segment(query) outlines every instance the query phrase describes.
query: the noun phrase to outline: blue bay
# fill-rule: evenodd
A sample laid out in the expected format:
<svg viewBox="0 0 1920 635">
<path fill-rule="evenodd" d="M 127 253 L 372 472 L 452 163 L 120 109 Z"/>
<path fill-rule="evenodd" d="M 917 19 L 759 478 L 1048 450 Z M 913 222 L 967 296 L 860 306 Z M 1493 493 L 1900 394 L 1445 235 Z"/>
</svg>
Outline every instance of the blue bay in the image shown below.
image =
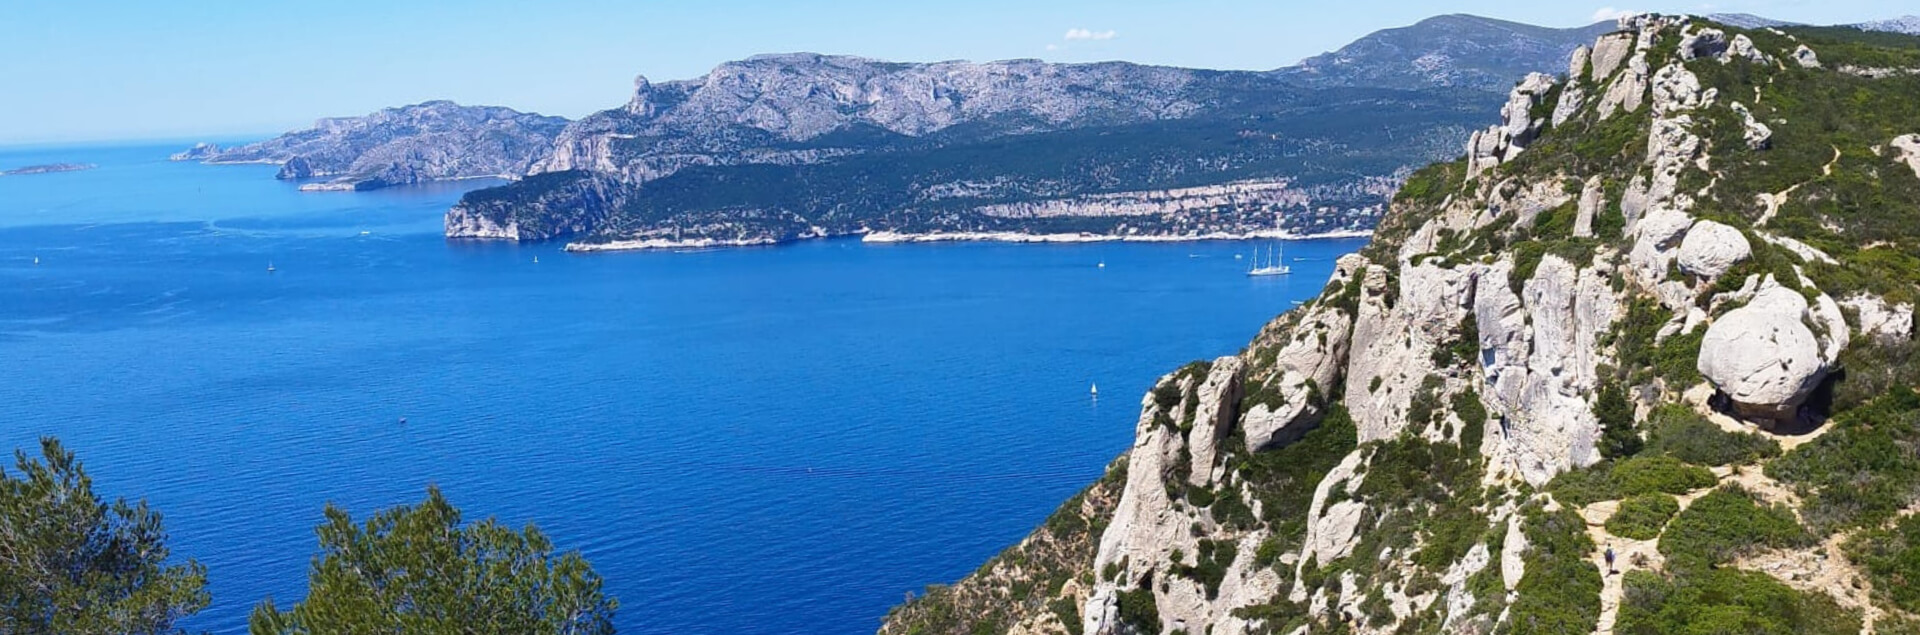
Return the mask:
<svg viewBox="0 0 1920 635">
<path fill-rule="evenodd" d="M 1251 243 L 870 245 L 841 239 L 756 249 L 569 255 L 554 244 L 449 243 L 439 236 L 441 213 L 476 181 L 360 193 L 298 193 L 268 166 L 205 166 L 164 161 L 169 146 L 0 149 L 0 167 L 62 161 L 99 163 L 95 171 L 0 178 L 0 447 L 29 449 L 40 435 L 56 435 L 79 453 L 103 493 L 147 499 L 165 515 L 175 553 L 206 564 L 215 603 L 186 627 L 239 633 L 260 599 L 299 600 L 323 505 L 331 501 L 357 514 L 416 501 L 435 483 L 472 518 L 537 524 L 562 547 L 582 550 L 622 602 L 617 623 L 629 633 L 869 633 L 909 589 L 956 579 L 1023 535 L 1127 448 L 1142 394 L 1156 377 L 1191 359 L 1236 353 L 1268 319 L 1318 292 L 1338 256 L 1361 246 L 1359 239 L 1289 242 L 1293 277 L 1253 279 L 1243 275 Z"/>
</svg>

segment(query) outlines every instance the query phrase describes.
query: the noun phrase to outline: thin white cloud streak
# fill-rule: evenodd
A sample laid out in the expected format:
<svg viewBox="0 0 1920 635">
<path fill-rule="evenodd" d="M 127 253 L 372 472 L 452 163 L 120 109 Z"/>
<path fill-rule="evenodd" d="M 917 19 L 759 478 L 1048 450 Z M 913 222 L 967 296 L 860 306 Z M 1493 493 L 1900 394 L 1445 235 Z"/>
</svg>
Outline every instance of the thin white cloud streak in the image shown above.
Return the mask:
<svg viewBox="0 0 1920 635">
<path fill-rule="evenodd" d="M 1111 40 L 1118 36 L 1118 32 L 1113 30 L 1099 31 L 1093 31 L 1089 29 L 1079 28 L 1068 29 L 1062 39 L 1069 41 L 1088 41 Z"/>
</svg>

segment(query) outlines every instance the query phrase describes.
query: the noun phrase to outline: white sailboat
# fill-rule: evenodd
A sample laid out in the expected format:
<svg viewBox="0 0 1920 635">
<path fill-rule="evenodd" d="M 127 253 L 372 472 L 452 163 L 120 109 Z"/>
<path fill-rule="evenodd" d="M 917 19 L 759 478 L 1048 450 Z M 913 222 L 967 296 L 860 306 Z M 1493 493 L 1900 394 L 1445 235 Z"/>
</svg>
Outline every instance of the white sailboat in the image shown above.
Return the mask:
<svg viewBox="0 0 1920 635">
<path fill-rule="evenodd" d="M 277 270 L 270 260 L 266 270 L 268 273 L 272 273 Z"/>
<path fill-rule="evenodd" d="M 1256 277 L 1289 275 L 1291 271 L 1290 267 L 1282 264 L 1282 259 L 1279 246 L 1275 246 L 1269 254 L 1268 262 L 1262 262 L 1258 248 L 1256 246 L 1254 262 L 1246 275 Z"/>
</svg>

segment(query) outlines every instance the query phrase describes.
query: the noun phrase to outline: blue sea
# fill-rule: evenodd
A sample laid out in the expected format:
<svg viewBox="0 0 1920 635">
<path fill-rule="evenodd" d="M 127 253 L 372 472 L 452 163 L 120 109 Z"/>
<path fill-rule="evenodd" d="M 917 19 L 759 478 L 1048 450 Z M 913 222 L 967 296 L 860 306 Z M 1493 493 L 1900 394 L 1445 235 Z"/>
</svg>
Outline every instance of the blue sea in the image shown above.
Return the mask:
<svg viewBox="0 0 1920 635">
<path fill-rule="evenodd" d="M 267 596 L 285 605 L 302 597 L 325 503 L 363 515 L 383 507 L 418 502 L 433 483 L 471 518 L 537 525 L 563 549 L 580 549 L 621 601 L 617 625 L 626 633 L 870 633 L 907 592 L 958 579 L 1025 534 L 1129 447 L 1141 396 L 1156 377 L 1187 361 L 1236 353 L 1266 321 L 1319 291 L 1337 257 L 1363 245 L 1358 239 L 1287 243 L 1293 277 L 1252 279 L 1242 275 L 1252 243 L 1029 245 L 985 244 L 867 245 L 853 239 L 691 252 L 564 254 L 558 244 L 449 243 L 440 236 L 442 212 L 476 181 L 360 193 L 299 193 L 267 167 L 167 163 L 173 144 L 0 148 L 0 169 L 50 162 L 96 162 L 96 171 L 0 177 L 0 449 L 35 448 L 38 436 L 56 435 L 78 453 L 102 494 L 146 499 L 164 514 L 175 556 L 206 565 L 214 604 L 185 626 L 221 633 L 244 632 L 247 613 Z"/>
</svg>

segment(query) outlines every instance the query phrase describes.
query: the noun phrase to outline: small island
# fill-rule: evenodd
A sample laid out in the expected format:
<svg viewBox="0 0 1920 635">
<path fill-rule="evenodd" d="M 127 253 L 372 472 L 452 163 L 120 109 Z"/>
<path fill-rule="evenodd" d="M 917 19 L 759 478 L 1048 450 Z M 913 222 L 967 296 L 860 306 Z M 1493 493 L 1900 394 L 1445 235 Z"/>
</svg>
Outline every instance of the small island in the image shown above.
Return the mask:
<svg viewBox="0 0 1920 635">
<path fill-rule="evenodd" d="M 97 165 L 88 163 L 54 163 L 48 164 L 33 165 L 5 171 L 0 171 L 0 175 L 24 175 L 82 171 L 97 168 Z"/>
</svg>

